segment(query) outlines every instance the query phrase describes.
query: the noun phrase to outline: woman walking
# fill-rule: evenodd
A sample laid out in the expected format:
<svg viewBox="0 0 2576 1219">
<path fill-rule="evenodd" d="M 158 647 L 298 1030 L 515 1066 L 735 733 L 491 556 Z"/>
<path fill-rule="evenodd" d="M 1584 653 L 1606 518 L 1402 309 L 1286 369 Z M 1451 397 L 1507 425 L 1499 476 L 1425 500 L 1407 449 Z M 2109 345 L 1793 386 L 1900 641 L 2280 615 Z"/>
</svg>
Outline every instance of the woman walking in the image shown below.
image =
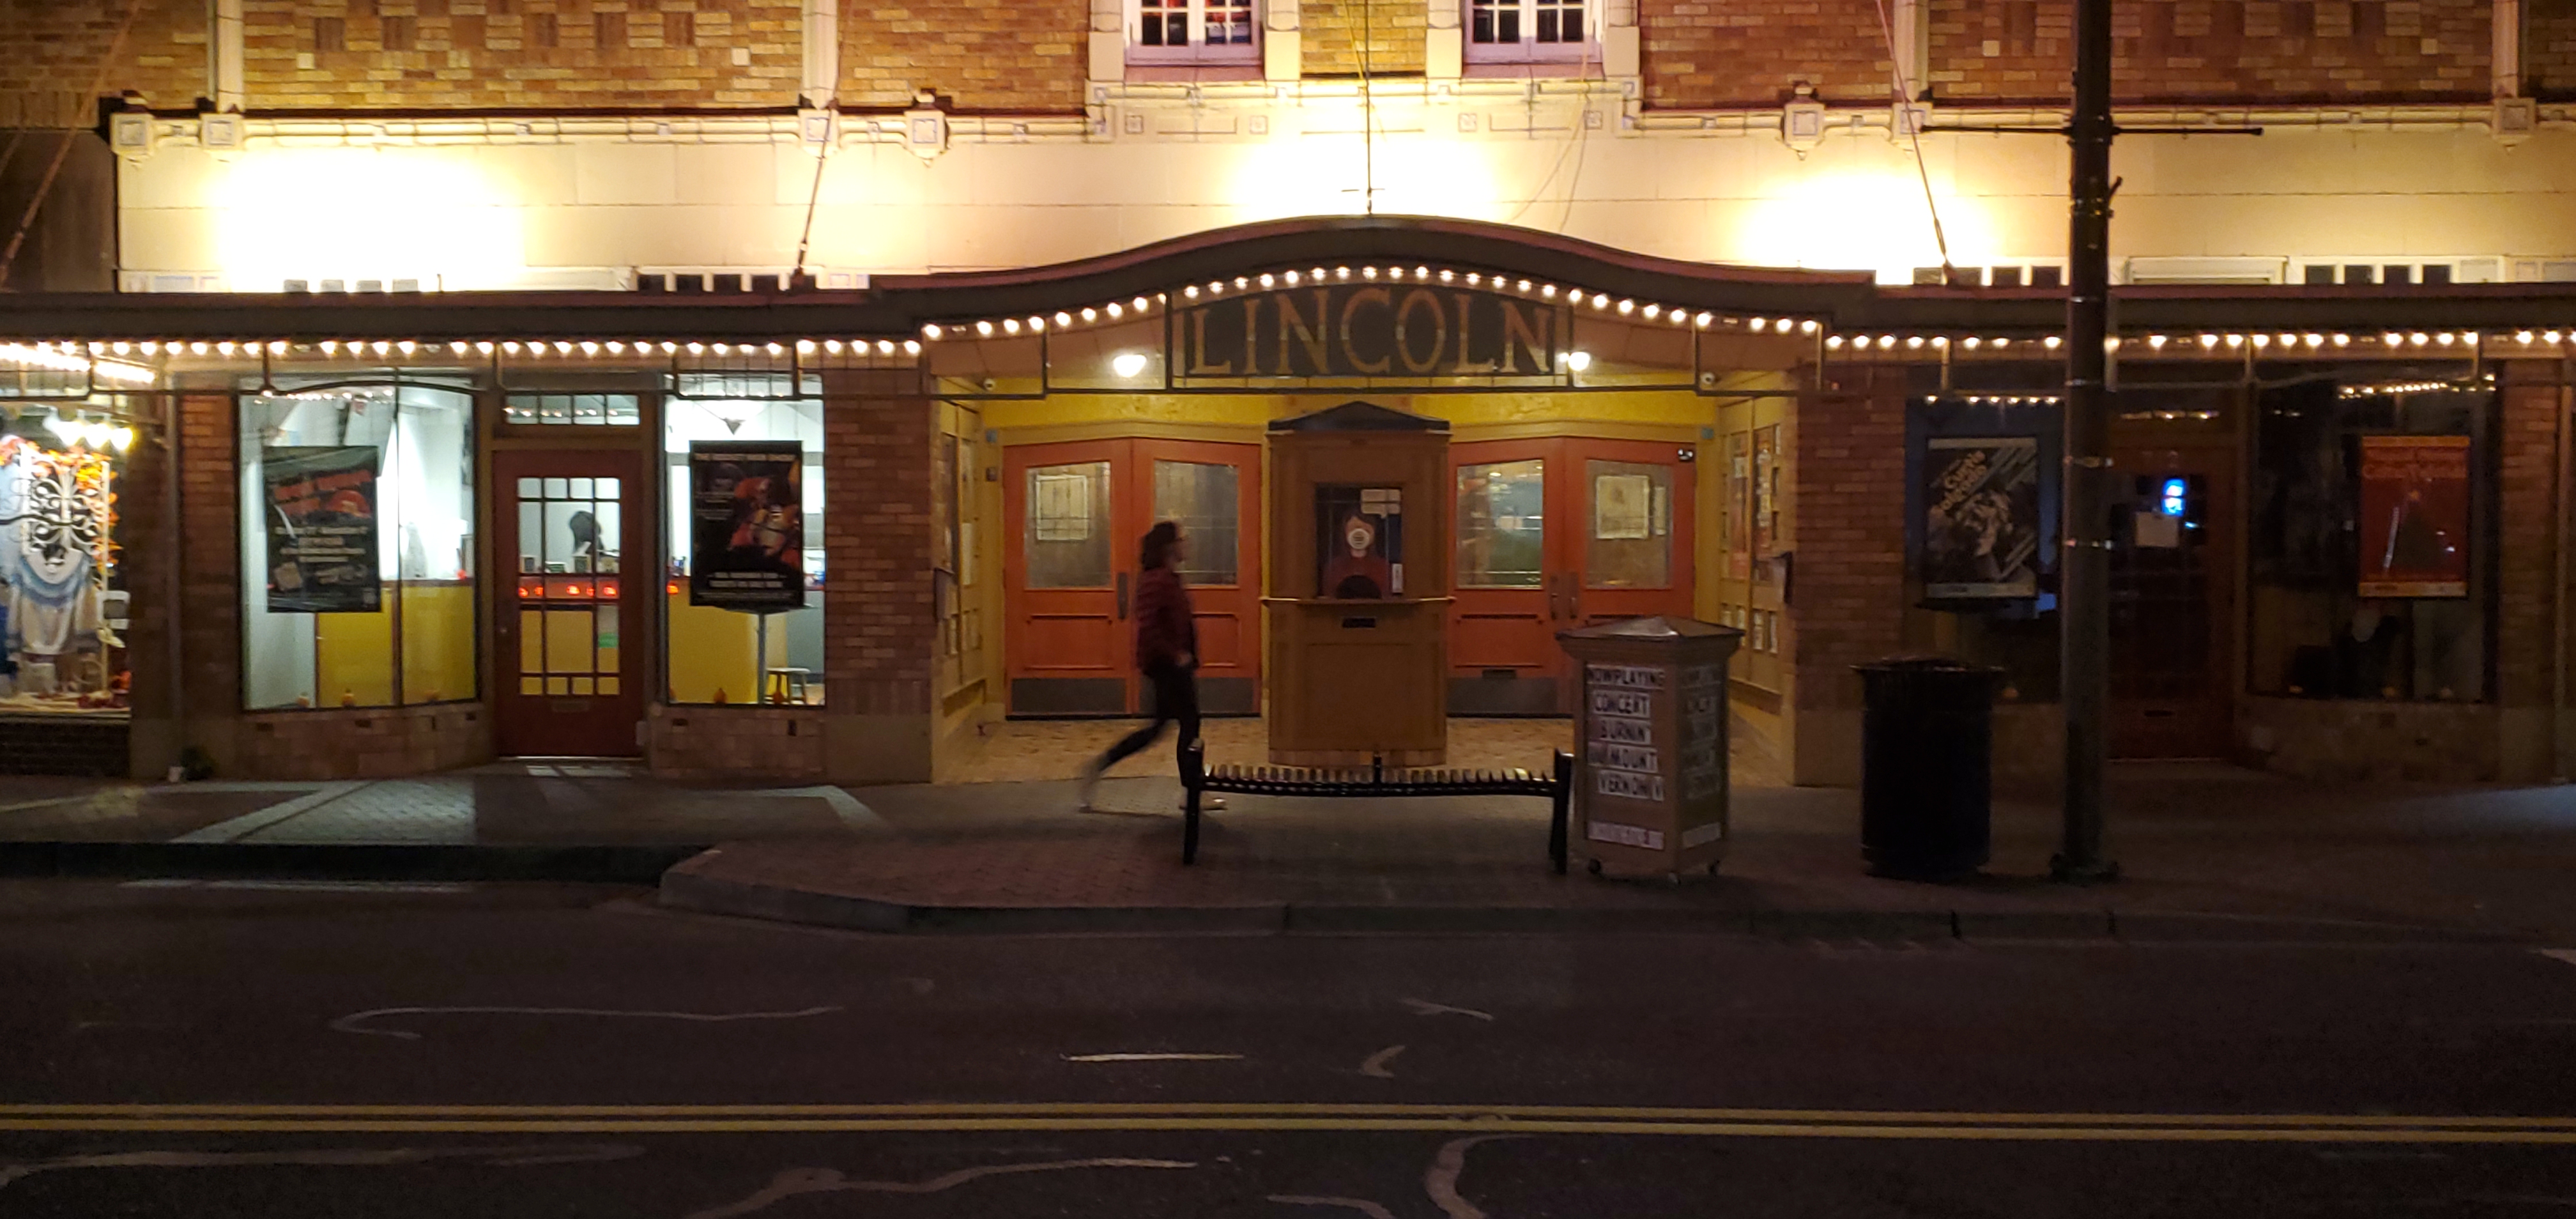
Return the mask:
<svg viewBox="0 0 2576 1219">
<path fill-rule="evenodd" d="M 1186 554 L 1186 542 L 1176 522 L 1157 522 L 1143 537 L 1135 605 L 1135 664 L 1153 688 L 1153 719 L 1149 724 L 1124 737 L 1082 770 L 1079 800 L 1082 810 L 1091 811 L 1098 781 L 1107 769 L 1150 746 L 1169 723 L 1179 725 L 1176 759 L 1198 741 L 1200 720 L 1195 683 L 1197 645 L 1191 599 L 1177 568 Z M 1221 807 L 1221 801 L 1203 801 L 1202 807 Z"/>
</svg>

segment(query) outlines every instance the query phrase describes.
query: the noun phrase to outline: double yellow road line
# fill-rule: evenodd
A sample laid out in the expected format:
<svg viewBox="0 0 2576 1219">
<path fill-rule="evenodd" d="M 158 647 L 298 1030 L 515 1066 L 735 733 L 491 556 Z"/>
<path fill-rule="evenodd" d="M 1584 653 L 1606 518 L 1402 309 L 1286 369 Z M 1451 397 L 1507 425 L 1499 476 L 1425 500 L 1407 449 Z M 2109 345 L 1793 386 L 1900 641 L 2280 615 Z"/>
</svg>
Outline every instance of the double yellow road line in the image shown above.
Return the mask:
<svg viewBox="0 0 2576 1219">
<path fill-rule="evenodd" d="M 0 1132 L 456 1134 L 794 1134 L 868 1132 L 1140 1131 L 1631 1135 L 1894 1140 L 2552 1145 L 2576 1143 L 2576 1117 L 2428 1116 L 2293 1114 L 2077 1113 L 1507 1105 L 1215 1103 L 1189 1104 L 991 1103 L 850 1105 L 532 1105 L 0 1104 Z"/>
</svg>

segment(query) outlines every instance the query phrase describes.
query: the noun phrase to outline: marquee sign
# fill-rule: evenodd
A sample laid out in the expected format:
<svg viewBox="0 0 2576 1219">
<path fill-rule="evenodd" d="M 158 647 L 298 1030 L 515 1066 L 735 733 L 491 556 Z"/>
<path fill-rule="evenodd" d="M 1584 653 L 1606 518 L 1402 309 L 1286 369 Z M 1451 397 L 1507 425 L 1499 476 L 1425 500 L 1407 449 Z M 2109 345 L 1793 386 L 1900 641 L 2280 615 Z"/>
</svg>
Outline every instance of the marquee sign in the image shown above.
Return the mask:
<svg viewBox="0 0 2576 1219">
<path fill-rule="evenodd" d="M 1240 382 L 1247 379 L 1313 378 L 1423 381 L 1459 378 L 1548 383 L 1561 379 L 1561 356 L 1569 347 L 1569 319 L 1561 305 L 1433 285 L 1337 284 L 1255 293 L 1177 308 L 1168 315 L 1167 366 L 1175 383 Z"/>
</svg>

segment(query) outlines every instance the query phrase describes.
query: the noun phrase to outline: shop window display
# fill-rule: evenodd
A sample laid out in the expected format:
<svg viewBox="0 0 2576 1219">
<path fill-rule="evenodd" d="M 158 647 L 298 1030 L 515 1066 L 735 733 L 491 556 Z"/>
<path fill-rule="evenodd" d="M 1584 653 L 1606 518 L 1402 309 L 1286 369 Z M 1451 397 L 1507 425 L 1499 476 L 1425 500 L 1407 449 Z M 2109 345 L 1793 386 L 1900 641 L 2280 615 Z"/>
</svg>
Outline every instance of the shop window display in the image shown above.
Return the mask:
<svg viewBox="0 0 2576 1219">
<path fill-rule="evenodd" d="M 253 710 L 317 707 L 380 707 L 469 700 L 477 697 L 473 398 L 461 389 L 428 384 L 247 394 L 241 398 L 241 540 L 244 563 L 244 706 Z"/>
<path fill-rule="evenodd" d="M 823 704 L 824 494 L 822 404 L 811 398 L 786 398 L 783 377 L 776 397 L 721 398 L 674 396 L 665 400 L 665 477 L 669 495 L 665 616 L 667 701 L 674 704 L 769 703 Z M 734 377 L 728 392 L 760 391 Z"/>
<path fill-rule="evenodd" d="M 2490 697 L 2493 505 L 2486 438 L 2496 399 L 2492 390 L 2313 381 L 2266 391 L 2257 436 L 2253 509 L 2250 685 L 2254 693 L 2316 698 L 2421 701 L 2480 701 Z"/>
<path fill-rule="evenodd" d="M 127 624 L 127 602 L 115 538 L 118 469 L 134 430 L 77 408 L 28 408 L 0 425 L 0 712 L 122 714 L 127 707 L 128 679 L 123 633 Z"/>
</svg>

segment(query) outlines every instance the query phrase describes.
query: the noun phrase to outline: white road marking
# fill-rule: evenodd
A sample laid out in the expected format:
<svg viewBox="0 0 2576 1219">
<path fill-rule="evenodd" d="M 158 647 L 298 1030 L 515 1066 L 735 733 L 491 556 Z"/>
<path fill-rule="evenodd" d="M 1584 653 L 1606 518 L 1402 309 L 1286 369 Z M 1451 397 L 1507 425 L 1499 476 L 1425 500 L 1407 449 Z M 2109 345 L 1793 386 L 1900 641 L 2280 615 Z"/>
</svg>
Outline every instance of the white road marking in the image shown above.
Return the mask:
<svg viewBox="0 0 2576 1219">
<path fill-rule="evenodd" d="M 1242 1054 L 1208 1053 L 1175 1053 L 1142 1052 L 1138 1053 L 1108 1053 L 1064 1056 L 1064 1061 L 1080 1063 L 1105 1063 L 1163 1061 L 1234 1061 L 1244 1059 Z"/>
<path fill-rule="evenodd" d="M 1464 1167 L 1466 1152 L 1475 1145 L 1485 1142 L 1522 1136 L 1493 1134 L 1473 1136 L 1451 1140 L 1439 1149 L 1431 1166 L 1425 1171 L 1424 1184 L 1426 1193 L 1449 1219 L 1488 1219 L 1487 1213 L 1466 1200 L 1458 1191 L 1458 1183 Z"/>
<path fill-rule="evenodd" d="M 2576 949 L 2536 949 L 2539 955 L 2568 964 L 2576 965 Z"/>
<path fill-rule="evenodd" d="M 1391 1079 L 1395 1076 L 1388 1068 L 1387 1064 L 1396 1056 L 1405 1050 L 1407 1046 L 1399 1044 L 1376 1052 L 1363 1061 L 1359 1068 L 1360 1074 L 1376 1078 Z"/>
<path fill-rule="evenodd" d="M 788 1169 L 777 1174 L 769 1185 L 737 1203 L 695 1212 L 687 1219 L 728 1219 L 756 1213 L 788 1198 L 814 1193 L 865 1192 L 923 1195 L 940 1192 L 971 1181 L 998 1175 L 1096 1168 L 1194 1169 L 1198 1164 L 1184 1161 L 1111 1157 L 980 1166 L 951 1172 L 922 1182 L 851 1180 L 838 1170 L 823 1168 Z"/>
<path fill-rule="evenodd" d="M 335 1031 L 419 1041 L 421 1034 L 403 1030 L 362 1027 L 367 1021 L 384 1016 L 434 1014 L 498 1014 L 663 1019 L 693 1022 L 717 1023 L 750 1020 L 774 1020 L 804 1018 L 842 1011 L 839 1006 L 822 1006 L 782 1012 L 698 1013 L 685 1012 L 502 1006 L 435 1006 L 427 1007 L 390 1007 L 357 1012 L 335 1019 L 328 1026 Z"/>
<path fill-rule="evenodd" d="M 203 887 L 228 890 L 337 892 L 346 893 L 397 893 L 452 894 L 473 892 L 475 887 L 472 883 L 460 882 L 334 881 L 330 880 L 243 880 L 206 881 Z"/>
<path fill-rule="evenodd" d="M 320 784 L 273 784 L 259 783 L 194 785 L 193 789 L 203 791 L 252 791 L 303 790 L 306 794 L 181 835 L 171 840 L 177 843 L 224 843 L 235 842 L 328 803 L 368 785 L 372 781 L 344 781 Z"/>
<path fill-rule="evenodd" d="M 1357 1211 L 1373 1219 L 1395 1219 L 1394 1215 L 1385 1207 L 1378 1203 L 1363 1199 L 1326 1196 L 1270 1195 L 1265 1199 L 1275 1203 L 1306 1206 L 1334 1206 Z"/>
<path fill-rule="evenodd" d="M 1401 999 L 1402 1004 L 1418 1015 L 1429 1016 L 1452 1014 L 1470 1017 L 1489 1022 L 1495 1021 L 1495 1017 L 1491 1013 L 1411 998 Z"/>
<path fill-rule="evenodd" d="M 0 1165 L 0 1189 L 39 1172 L 86 1168 L 184 1168 L 282 1166 L 383 1166 L 417 1164 L 444 1158 L 478 1158 L 498 1167 L 607 1162 L 641 1156 L 642 1147 L 617 1144 L 555 1144 L 523 1147 L 425 1148 L 360 1148 L 262 1152 L 151 1151 L 97 1154 Z"/>
</svg>

